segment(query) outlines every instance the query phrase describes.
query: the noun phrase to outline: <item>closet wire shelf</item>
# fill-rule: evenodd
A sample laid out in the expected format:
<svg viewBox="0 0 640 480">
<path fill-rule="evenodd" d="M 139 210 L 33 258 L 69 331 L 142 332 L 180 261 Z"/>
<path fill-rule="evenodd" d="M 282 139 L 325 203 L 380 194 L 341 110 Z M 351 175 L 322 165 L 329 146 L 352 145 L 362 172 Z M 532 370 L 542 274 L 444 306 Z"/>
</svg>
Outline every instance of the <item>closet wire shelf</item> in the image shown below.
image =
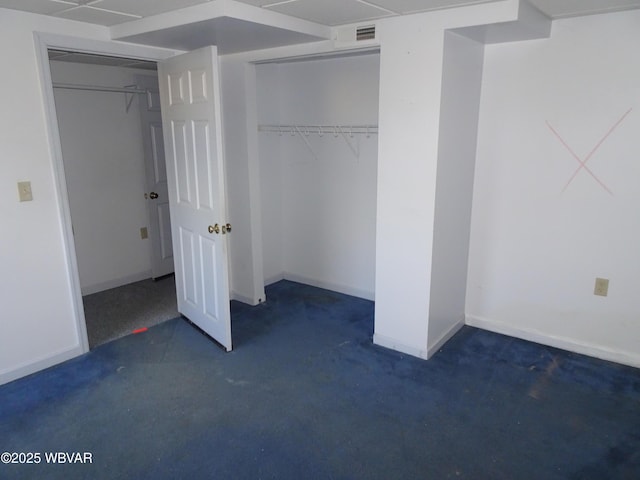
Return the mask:
<svg viewBox="0 0 640 480">
<path fill-rule="evenodd" d="M 333 135 L 337 137 L 341 134 L 353 135 L 358 134 L 362 134 L 369 135 L 378 133 L 378 125 L 265 125 L 258 125 L 258 130 L 262 132 L 268 132 L 294 135 L 300 132 L 306 135 L 312 134 L 317 134 L 321 136 L 328 135 Z"/>
<path fill-rule="evenodd" d="M 53 88 L 62 89 L 73 90 L 94 91 L 112 93 L 125 93 L 126 111 L 128 114 L 132 102 L 136 94 L 148 94 L 148 89 L 141 89 L 136 85 L 128 85 L 124 87 L 115 87 L 91 85 L 73 84 L 53 82 L 52 84 Z M 127 96 L 131 94 L 131 97 Z"/>
<path fill-rule="evenodd" d="M 269 125 L 265 124 L 258 126 L 258 131 L 263 132 L 276 133 L 283 135 L 299 136 L 315 159 L 318 160 L 318 156 L 309 141 L 307 137 L 312 134 L 316 134 L 321 137 L 327 136 L 342 137 L 355 157 L 359 159 L 359 149 L 356 142 L 355 146 L 352 140 L 357 135 L 366 135 L 367 138 L 378 133 L 378 125 Z"/>
</svg>

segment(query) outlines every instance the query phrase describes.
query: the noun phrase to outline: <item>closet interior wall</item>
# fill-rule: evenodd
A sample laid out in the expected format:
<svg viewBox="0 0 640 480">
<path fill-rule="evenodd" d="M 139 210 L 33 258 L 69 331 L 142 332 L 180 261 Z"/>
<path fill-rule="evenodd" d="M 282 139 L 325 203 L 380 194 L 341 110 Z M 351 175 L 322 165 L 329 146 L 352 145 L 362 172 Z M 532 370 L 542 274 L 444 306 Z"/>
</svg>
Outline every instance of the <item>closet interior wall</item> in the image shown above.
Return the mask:
<svg viewBox="0 0 640 480">
<path fill-rule="evenodd" d="M 378 125 L 379 53 L 369 53 L 364 55 L 256 65 L 259 125 L 297 125 L 300 131 L 259 132 L 259 141 L 264 275 L 266 284 L 285 278 L 370 299 L 374 299 L 377 160 L 377 135 L 373 132 L 350 133 L 348 125 Z M 321 133 L 311 128 L 319 125 L 347 126 L 341 132 L 335 129 Z"/>
<path fill-rule="evenodd" d="M 144 197 L 145 185 L 144 159 L 138 99 L 134 98 L 127 112 L 127 97 L 124 93 L 63 89 L 55 88 L 54 93 L 74 235 L 80 282 L 83 295 L 93 293 L 150 277 L 150 252 L 149 239 L 141 239 L 140 228 L 148 225 L 148 219 Z M 52 81 L 57 83 L 119 87 L 135 84 L 134 75 L 139 74 L 156 75 L 147 71 L 118 67 L 51 61 Z"/>
</svg>

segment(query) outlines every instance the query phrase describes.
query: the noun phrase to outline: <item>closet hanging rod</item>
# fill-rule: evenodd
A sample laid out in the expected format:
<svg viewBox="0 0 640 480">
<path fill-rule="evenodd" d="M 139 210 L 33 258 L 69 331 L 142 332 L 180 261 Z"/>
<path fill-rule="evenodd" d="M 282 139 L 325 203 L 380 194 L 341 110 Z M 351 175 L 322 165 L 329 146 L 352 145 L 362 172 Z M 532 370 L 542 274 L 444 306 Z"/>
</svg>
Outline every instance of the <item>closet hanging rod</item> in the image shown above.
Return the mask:
<svg viewBox="0 0 640 480">
<path fill-rule="evenodd" d="M 76 84 L 58 83 L 53 83 L 53 88 L 66 89 L 79 90 L 94 91 L 132 94 L 133 93 L 142 94 L 146 94 L 147 90 L 143 89 L 122 87 L 109 87 L 105 86 L 83 85 Z"/>
<path fill-rule="evenodd" d="M 329 134 L 336 136 L 346 134 L 378 134 L 378 125 L 292 125 L 277 125 L 273 124 L 267 125 L 258 125 L 258 131 L 265 132 L 269 132 L 294 135 L 298 133 L 305 134 L 315 133 L 320 135 Z"/>
</svg>

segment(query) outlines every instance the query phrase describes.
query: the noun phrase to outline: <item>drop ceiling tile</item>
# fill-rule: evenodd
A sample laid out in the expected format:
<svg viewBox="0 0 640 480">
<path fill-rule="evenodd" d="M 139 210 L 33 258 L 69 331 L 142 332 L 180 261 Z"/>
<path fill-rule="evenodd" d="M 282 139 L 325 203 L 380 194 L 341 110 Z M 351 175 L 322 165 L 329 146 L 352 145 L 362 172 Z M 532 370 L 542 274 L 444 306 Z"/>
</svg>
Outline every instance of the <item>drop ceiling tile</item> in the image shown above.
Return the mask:
<svg viewBox="0 0 640 480">
<path fill-rule="evenodd" d="M 561 1 L 555 0 L 529 0 L 532 4 L 548 16 L 552 18 L 558 18 L 613 11 L 640 8 L 640 0 L 565 0 Z"/>
<path fill-rule="evenodd" d="M 413 13 L 417 12 L 449 8 L 484 3 L 496 2 L 498 0 L 367 0 L 368 3 L 382 7 L 401 14 Z"/>
<path fill-rule="evenodd" d="M 127 15 L 91 7 L 89 6 L 80 6 L 75 8 L 69 9 L 56 14 L 59 17 L 84 22 L 108 26 L 134 20 L 140 18 L 139 16 Z"/>
<path fill-rule="evenodd" d="M 386 10 L 353 0 L 324 0 L 320 1 L 312 0 L 296 0 L 291 2 L 276 4 L 265 8 L 285 14 L 329 26 L 340 25 L 379 18 L 386 17 L 391 14 Z"/>
<path fill-rule="evenodd" d="M 144 17 L 179 9 L 203 3 L 207 3 L 210 0 L 120 0 L 103 0 L 98 4 L 93 5 L 103 9 L 119 12 L 127 13 Z"/>
<path fill-rule="evenodd" d="M 71 2 L 66 3 L 60 2 L 55 2 L 47 0 L 0 0 L 0 8 L 6 8 L 19 10 L 34 13 L 47 15 L 62 11 L 75 5 Z"/>
</svg>

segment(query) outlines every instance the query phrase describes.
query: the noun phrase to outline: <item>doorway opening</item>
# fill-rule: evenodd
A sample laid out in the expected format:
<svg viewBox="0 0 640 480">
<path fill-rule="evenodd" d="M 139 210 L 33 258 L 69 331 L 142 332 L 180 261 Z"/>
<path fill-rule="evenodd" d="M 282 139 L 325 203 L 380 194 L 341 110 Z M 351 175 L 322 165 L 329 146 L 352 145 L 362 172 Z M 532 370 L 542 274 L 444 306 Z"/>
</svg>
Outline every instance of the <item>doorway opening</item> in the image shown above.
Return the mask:
<svg viewBox="0 0 640 480">
<path fill-rule="evenodd" d="M 371 300 L 375 297 L 378 102 L 379 96 L 380 59 L 378 50 L 276 60 L 256 64 L 258 151 L 260 166 L 260 181 L 264 275 L 266 285 L 285 279 Z"/>
<path fill-rule="evenodd" d="M 157 66 L 155 62 L 128 58 L 92 54 L 49 48 L 48 53 L 64 170 L 89 346 L 93 348 L 142 328 L 179 316 L 176 305 L 170 225 L 159 95 L 157 85 Z"/>
</svg>

